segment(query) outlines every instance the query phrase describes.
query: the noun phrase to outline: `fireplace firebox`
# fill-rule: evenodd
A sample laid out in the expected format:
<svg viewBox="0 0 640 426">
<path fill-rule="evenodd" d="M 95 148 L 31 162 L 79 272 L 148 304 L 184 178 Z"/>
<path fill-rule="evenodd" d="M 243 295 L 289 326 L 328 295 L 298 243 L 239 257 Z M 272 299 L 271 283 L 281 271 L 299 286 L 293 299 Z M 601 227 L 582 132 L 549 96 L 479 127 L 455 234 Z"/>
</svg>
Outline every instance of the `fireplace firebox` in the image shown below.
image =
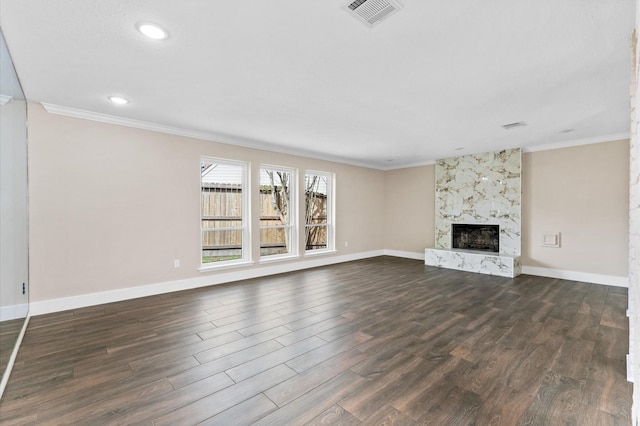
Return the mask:
<svg viewBox="0 0 640 426">
<path fill-rule="evenodd" d="M 481 251 L 499 253 L 499 225 L 479 224 L 452 224 L 452 249 L 461 249 Z"/>
</svg>

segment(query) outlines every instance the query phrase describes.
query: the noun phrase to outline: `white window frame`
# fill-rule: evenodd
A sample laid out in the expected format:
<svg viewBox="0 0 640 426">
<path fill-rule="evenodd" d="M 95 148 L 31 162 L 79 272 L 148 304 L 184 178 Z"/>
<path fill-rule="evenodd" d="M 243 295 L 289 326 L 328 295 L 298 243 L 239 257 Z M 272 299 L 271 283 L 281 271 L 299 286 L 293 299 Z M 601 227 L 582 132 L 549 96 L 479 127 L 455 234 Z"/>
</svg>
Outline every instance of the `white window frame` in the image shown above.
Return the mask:
<svg viewBox="0 0 640 426">
<path fill-rule="evenodd" d="M 324 177 L 327 179 L 327 190 L 326 201 L 327 223 L 322 225 L 310 225 L 306 223 L 306 210 L 304 214 L 305 221 L 304 226 L 305 239 L 307 227 L 312 227 L 327 226 L 327 247 L 323 249 L 316 249 L 306 250 L 306 239 L 305 242 L 305 256 L 320 254 L 333 253 L 336 251 L 335 244 L 335 175 L 334 173 L 311 170 L 306 170 L 304 176 L 304 181 L 305 187 L 302 191 L 306 191 L 306 178 L 308 175 L 312 175 Z"/>
<path fill-rule="evenodd" d="M 262 243 L 261 238 L 263 229 L 279 229 L 284 228 L 289 230 L 289 252 L 280 254 L 266 255 L 260 255 L 261 262 L 294 258 L 299 256 L 299 242 L 298 211 L 298 170 L 294 168 L 265 164 L 261 164 L 259 168 L 259 192 L 263 182 L 261 182 L 263 170 L 288 173 L 290 174 L 289 191 L 289 224 L 285 225 L 267 226 L 259 225 L 260 234 L 258 238 L 258 244 L 260 247 Z"/>
<path fill-rule="evenodd" d="M 251 191 L 250 182 L 250 163 L 213 157 L 200 156 L 200 171 L 204 162 L 232 166 L 241 168 L 241 201 L 242 205 L 241 218 L 242 225 L 239 227 L 217 228 L 213 229 L 202 227 L 203 216 L 202 207 L 202 174 L 200 173 L 199 209 L 200 223 L 200 266 L 199 271 L 204 272 L 210 270 L 247 265 L 252 263 L 251 258 L 252 248 L 250 226 L 250 215 L 251 207 L 249 195 Z M 202 263 L 203 241 L 203 235 L 205 231 L 224 231 L 227 230 L 240 230 L 242 235 L 241 250 L 242 255 L 240 259 L 225 260 L 207 263 Z"/>
</svg>

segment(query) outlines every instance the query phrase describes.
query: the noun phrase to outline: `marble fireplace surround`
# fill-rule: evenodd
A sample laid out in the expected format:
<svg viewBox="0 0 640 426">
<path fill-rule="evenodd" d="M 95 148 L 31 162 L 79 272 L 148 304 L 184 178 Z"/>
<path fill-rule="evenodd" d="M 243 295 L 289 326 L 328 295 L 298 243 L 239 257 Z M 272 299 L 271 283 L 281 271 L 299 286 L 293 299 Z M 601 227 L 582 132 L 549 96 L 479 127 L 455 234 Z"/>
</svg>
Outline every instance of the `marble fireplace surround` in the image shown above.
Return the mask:
<svg viewBox="0 0 640 426">
<path fill-rule="evenodd" d="M 436 188 L 435 211 L 435 247 L 425 249 L 425 264 L 435 266 L 510 277 L 515 277 L 521 273 L 520 257 L 521 251 L 521 163 L 522 153 L 520 149 L 513 149 L 437 160 L 435 171 Z M 452 225 L 453 224 L 486 224 L 499 225 L 499 253 L 452 249 Z"/>
</svg>

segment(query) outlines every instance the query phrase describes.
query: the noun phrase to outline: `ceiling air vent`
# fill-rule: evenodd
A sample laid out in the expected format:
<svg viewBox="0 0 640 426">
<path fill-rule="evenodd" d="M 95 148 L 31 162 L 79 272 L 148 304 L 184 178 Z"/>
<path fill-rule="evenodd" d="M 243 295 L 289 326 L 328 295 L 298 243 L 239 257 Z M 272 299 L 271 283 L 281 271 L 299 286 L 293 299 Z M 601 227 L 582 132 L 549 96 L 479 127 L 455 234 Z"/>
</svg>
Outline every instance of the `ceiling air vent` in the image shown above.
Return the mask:
<svg viewBox="0 0 640 426">
<path fill-rule="evenodd" d="M 400 9 L 400 5 L 395 1 L 391 0 L 357 0 L 345 6 L 345 9 L 357 19 L 370 27 L 377 25 L 380 21 L 396 12 Z"/>
<path fill-rule="evenodd" d="M 520 122 L 516 122 L 503 125 L 502 126 L 505 130 L 509 130 L 512 129 L 526 126 L 526 123 L 521 121 Z"/>
</svg>

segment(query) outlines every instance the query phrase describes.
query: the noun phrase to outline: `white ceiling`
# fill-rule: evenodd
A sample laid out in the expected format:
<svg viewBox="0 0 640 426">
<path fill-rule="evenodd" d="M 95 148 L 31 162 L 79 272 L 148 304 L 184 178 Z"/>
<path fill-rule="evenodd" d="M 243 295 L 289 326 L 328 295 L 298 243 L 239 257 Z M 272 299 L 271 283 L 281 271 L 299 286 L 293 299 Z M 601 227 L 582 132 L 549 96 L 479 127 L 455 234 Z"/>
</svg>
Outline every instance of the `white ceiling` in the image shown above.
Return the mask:
<svg viewBox="0 0 640 426">
<path fill-rule="evenodd" d="M 423 163 L 439 158 L 508 148 L 611 139 L 629 134 L 630 37 L 634 26 L 635 0 L 464 0 L 452 1 L 398 0 L 404 8 L 372 29 L 362 24 L 343 9 L 348 0 L 255 0 L 233 1 L 185 0 L 0 0 L 0 22 L 28 100 L 148 122 L 205 134 L 220 141 L 388 169 Z M 153 21 L 168 29 L 171 37 L 163 42 L 146 39 L 134 29 L 138 21 Z M 106 99 L 111 95 L 121 95 L 132 101 L 126 106 L 115 106 Z M 505 131 L 502 124 L 524 121 L 528 126 Z"/>
</svg>

